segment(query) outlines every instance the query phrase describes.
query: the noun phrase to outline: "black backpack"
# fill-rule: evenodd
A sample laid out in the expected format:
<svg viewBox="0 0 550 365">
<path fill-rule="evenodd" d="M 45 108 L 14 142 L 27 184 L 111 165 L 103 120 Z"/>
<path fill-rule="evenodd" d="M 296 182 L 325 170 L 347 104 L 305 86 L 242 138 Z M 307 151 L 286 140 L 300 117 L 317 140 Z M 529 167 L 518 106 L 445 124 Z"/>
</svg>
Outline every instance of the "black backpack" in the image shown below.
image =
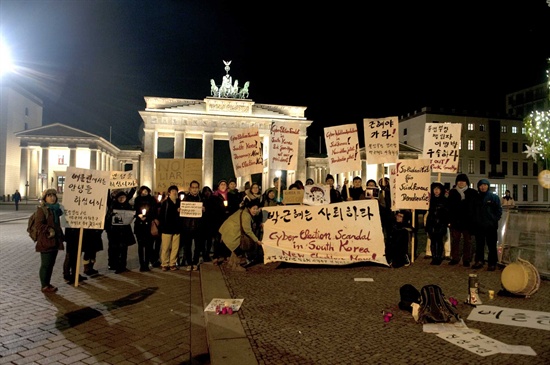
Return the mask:
<svg viewBox="0 0 550 365">
<path fill-rule="evenodd" d="M 401 310 L 404 310 L 412 313 L 412 306 L 411 308 L 412 303 L 420 304 L 421 297 L 420 293 L 417 288 L 410 284 L 404 284 L 400 289 L 400 301 L 398 305 Z"/>
<path fill-rule="evenodd" d="M 443 323 L 452 322 L 460 320 L 460 317 L 455 307 L 453 307 L 444 294 L 440 286 L 433 284 L 423 286 L 420 292 L 421 297 L 417 323 Z"/>
</svg>

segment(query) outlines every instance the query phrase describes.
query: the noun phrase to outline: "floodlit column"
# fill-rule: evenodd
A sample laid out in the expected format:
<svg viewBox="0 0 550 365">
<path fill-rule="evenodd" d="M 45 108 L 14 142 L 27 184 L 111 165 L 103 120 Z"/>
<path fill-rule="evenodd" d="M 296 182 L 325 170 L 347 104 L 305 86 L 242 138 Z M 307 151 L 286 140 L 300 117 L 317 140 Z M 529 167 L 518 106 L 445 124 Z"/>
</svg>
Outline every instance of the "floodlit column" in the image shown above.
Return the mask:
<svg viewBox="0 0 550 365">
<path fill-rule="evenodd" d="M 30 153 L 29 149 L 26 145 L 25 147 L 21 147 L 20 164 L 19 190 L 21 194 L 26 196 L 30 191 L 26 190 L 26 185 L 28 181 L 30 185 L 29 176 L 29 153 Z M 25 187 L 23 191 L 21 187 Z"/>
<path fill-rule="evenodd" d="M 154 185 L 155 161 L 155 157 L 157 152 L 157 136 L 155 130 L 144 130 L 144 151 L 141 157 L 141 166 L 147 167 L 141 169 L 140 178 L 141 184 L 150 187 L 152 191 L 156 191 L 156 187 Z"/>
<path fill-rule="evenodd" d="M 213 132 L 207 132 L 203 132 L 202 145 L 203 182 L 203 186 L 213 187 L 213 180 L 214 160 L 213 156 L 214 146 Z"/>
<path fill-rule="evenodd" d="M 185 158 L 185 132 L 181 131 L 176 131 L 174 137 L 174 158 Z"/>
<path fill-rule="evenodd" d="M 299 137 L 298 154 L 298 160 L 297 169 L 295 175 L 295 179 L 297 180 L 301 180 L 305 185 L 306 175 L 307 175 L 306 170 L 306 158 L 305 160 L 306 152 L 306 140 L 307 136 L 301 136 Z"/>
<path fill-rule="evenodd" d="M 91 170 L 97 170 L 98 152 L 97 148 L 94 146 L 90 146 L 90 160 L 89 165 Z"/>
<path fill-rule="evenodd" d="M 69 146 L 70 151 L 69 166 L 72 167 L 76 167 L 76 146 Z"/>
<path fill-rule="evenodd" d="M 47 144 L 43 144 L 41 145 L 42 149 L 41 168 L 41 173 L 44 174 L 41 180 L 41 191 L 42 191 L 47 188 L 47 184 L 49 179 L 48 173 L 49 175 L 49 145 Z"/>
</svg>

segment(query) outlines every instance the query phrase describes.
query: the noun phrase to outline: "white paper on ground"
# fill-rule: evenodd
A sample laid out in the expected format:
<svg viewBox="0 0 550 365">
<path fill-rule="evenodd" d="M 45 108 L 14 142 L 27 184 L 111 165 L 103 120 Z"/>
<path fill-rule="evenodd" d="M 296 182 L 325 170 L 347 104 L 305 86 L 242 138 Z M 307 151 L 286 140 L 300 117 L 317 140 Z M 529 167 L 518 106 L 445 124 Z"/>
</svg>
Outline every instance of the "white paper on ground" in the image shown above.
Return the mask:
<svg viewBox="0 0 550 365">
<path fill-rule="evenodd" d="M 207 306 L 204 310 L 206 312 L 216 312 L 216 306 L 218 306 L 222 307 L 226 305 L 231 306 L 234 312 L 239 310 L 244 300 L 244 299 L 221 298 L 220 298 L 214 298 Z"/>
<path fill-rule="evenodd" d="M 363 282 L 374 282 L 374 279 L 372 278 L 354 278 L 354 281 Z"/>
</svg>

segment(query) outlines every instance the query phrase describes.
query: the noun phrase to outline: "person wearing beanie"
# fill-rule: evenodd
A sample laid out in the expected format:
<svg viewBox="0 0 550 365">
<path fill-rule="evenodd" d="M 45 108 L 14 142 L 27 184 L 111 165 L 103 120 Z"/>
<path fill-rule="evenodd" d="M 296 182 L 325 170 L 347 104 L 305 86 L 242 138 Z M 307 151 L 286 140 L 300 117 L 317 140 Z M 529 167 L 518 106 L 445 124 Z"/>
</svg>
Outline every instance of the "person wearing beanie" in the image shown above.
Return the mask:
<svg viewBox="0 0 550 365">
<path fill-rule="evenodd" d="M 449 222 L 449 213 L 447 205 L 447 199 L 444 194 L 445 189 L 442 183 L 438 182 L 431 183 L 430 192 L 430 198 L 426 221 L 426 232 L 430 240 L 430 250 L 432 254 L 432 258 L 431 265 L 440 265 L 444 258 L 444 242 L 447 235 L 447 230 Z"/>
<path fill-rule="evenodd" d="M 147 186 L 143 185 L 138 189 L 137 196 L 134 201 L 135 216 L 134 227 L 134 233 L 136 237 L 138 246 L 138 257 L 140 265 L 140 272 L 145 272 L 150 271 L 149 265 L 158 259 L 156 257 L 153 261 L 153 251 L 156 238 L 151 233 L 151 227 L 153 223 L 160 224 L 157 218 L 158 212 L 158 202 L 151 194 L 151 189 Z"/>
<path fill-rule="evenodd" d="M 41 262 L 39 272 L 39 276 L 41 284 L 41 289 L 43 293 L 54 293 L 59 289 L 51 284 L 51 279 L 57 255 L 59 250 L 64 250 L 64 235 L 60 223 L 60 217 L 64 214 L 58 201 L 56 189 L 46 189 L 42 194 L 41 202 L 37 209 L 35 222 L 37 234 L 37 238 L 35 250 L 40 253 Z"/>
<path fill-rule="evenodd" d="M 480 179 L 477 185 L 478 193 L 475 202 L 475 235 L 476 239 L 475 260 L 475 264 L 471 267 L 474 269 L 479 269 L 483 267 L 485 260 L 485 245 L 488 249 L 488 264 L 487 271 L 495 271 L 498 258 L 497 254 L 498 226 L 499 221 L 502 215 L 502 209 L 499 196 L 489 191 L 490 183 L 488 179 Z"/>
<path fill-rule="evenodd" d="M 128 271 L 127 267 L 127 261 L 128 247 L 136 243 L 136 239 L 132 230 L 131 223 L 124 222 L 123 215 L 134 215 L 134 210 L 129 201 L 136 191 L 133 187 L 128 194 L 122 190 L 117 192 L 114 199 L 110 202 L 105 225 L 108 239 L 108 263 L 109 269 L 114 270 L 116 274 L 121 274 Z"/>
<path fill-rule="evenodd" d="M 472 256 L 472 241 L 474 209 L 474 204 L 477 194 L 476 190 L 469 187 L 469 179 L 466 174 L 458 174 L 455 180 L 455 187 L 450 190 L 448 200 L 448 208 L 450 213 L 449 220 L 449 226 L 451 234 L 451 260 L 448 265 L 455 265 L 459 263 L 462 256 L 463 266 L 469 268 Z M 462 255 L 460 248 L 461 237 L 463 240 Z"/>
</svg>

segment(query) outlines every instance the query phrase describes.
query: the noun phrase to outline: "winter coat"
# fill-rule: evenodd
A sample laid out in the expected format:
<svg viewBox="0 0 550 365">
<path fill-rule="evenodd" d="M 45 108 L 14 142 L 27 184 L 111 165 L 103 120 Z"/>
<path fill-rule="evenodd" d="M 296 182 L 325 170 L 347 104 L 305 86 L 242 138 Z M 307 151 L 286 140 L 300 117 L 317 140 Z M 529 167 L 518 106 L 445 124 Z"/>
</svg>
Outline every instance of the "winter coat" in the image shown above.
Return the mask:
<svg viewBox="0 0 550 365">
<path fill-rule="evenodd" d="M 56 223 L 55 221 L 54 212 L 51 208 L 47 208 L 48 211 L 47 218 L 43 208 L 49 205 L 42 203 L 41 206 L 37 207 L 35 225 L 36 223 L 37 235 L 38 239 L 35 246 L 35 250 L 42 253 L 55 251 L 56 250 L 64 250 L 64 243 L 65 239 L 63 231 L 60 225 L 59 216 Z M 49 238 L 51 228 L 54 232 L 54 236 Z M 62 210 L 57 210 L 60 217 L 63 213 Z"/>
<path fill-rule="evenodd" d="M 89 252 L 87 253 L 102 251 L 103 247 L 102 234 L 103 230 L 99 229 L 83 229 L 82 247 L 81 251 L 85 253 L 85 252 Z M 80 237 L 80 228 L 70 228 L 66 227 L 65 230 L 65 240 L 69 246 L 69 244 L 78 245 Z"/>
<path fill-rule="evenodd" d="M 197 232 L 201 229 L 202 217 L 198 218 L 182 217 L 182 233 L 193 233 Z M 184 196 L 183 201 L 196 202 L 202 202 L 201 196 L 199 194 L 195 195 L 189 193 Z"/>
<path fill-rule="evenodd" d="M 240 230 L 241 222 L 241 212 L 242 214 L 242 227 L 246 234 L 252 238 L 257 243 L 259 240 L 252 230 L 253 217 L 250 213 L 248 208 L 243 208 L 233 213 L 222 225 L 219 230 L 224 243 L 232 252 L 240 246 L 241 228 Z"/>
<path fill-rule="evenodd" d="M 179 214 L 179 210 L 181 201 L 178 197 L 174 203 L 169 197 L 162 202 L 158 217 L 160 222 L 160 229 L 163 234 L 181 234 L 182 219 Z"/>
<path fill-rule="evenodd" d="M 365 192 L 363 188 L 361 187 L 355 188 L 357 187 L 349 187 L 347 190 L 344 186 L 341 193 L 341 197 L 343 201 L 347 201 L 348 195 L 348 190 L 349 192 L 349 197 L 350 197 L 354 200 L 361 200 L 366 199 L 365 196 Z"/>
<path fill-rule="evenodd" d="M 445 193 L 441 189 L 441 195 L 437 198 L 433 193 L 433 188 L 432 193 L 427 214 L 426 225 L 426 232 L 431 239 L 433 235 L 434 236 L 439 237 L 443 237 L 447 234 L 447 230 L 449 222 L 449 216 L 448 203 L 447 199 L 443 194 Z"/>
<path fill-rule="evenodd" d="M 158 205 L 157 201 L 153 196 L 149 195 L 140 195 L 135 198 L 134 203 L 135 212 L 134 231 L 135 235 L 145 235 L 150 234 L 151 228 L 151 222 L 155 219 L 157 219 L 158 211 Z M 143 220 L 138 216 L 142 214 L 144 208 L 146 210 L 145 219 Z"/>
<path fill-rule="evenodd" d="M 477 230 L 494 229 L 498 229 L 498 223 L 502 215 L 502 208 L 500 202 L 500 198 L 496 195 L 488 191 L 484 193 L 480 192 L 479 191 L 475 201 L 475 226 Z"/>
<path fill-rule="evenodd" d="M 109 209 L 106 220 L 105 229 L 107 233 L 110 244 L 114 243 L 122 245 L 130 246 L 136 243 L 135 237 L 133 233 L 131 224 L 117 225 L 113 225 L 112 221 L 114 214 L 114 210 L 135 211 L 131 205 L 128 201 L 128 197 L 123 203 L 118 202 L 117 197 L 126 193 L 119 192 L 115 198 L 111 201 Z"/>
<path fill-rule="evenodd" d="M 474 207 L 477 191 L 469 187 L 464 191 L 465 199 L 462 199 L 460 193 L 454 188 L 450 190 L 448 198 L 448 203 L 450 227 L 452 229 L 473 231 L 474 227 Z"/>
</svg>

